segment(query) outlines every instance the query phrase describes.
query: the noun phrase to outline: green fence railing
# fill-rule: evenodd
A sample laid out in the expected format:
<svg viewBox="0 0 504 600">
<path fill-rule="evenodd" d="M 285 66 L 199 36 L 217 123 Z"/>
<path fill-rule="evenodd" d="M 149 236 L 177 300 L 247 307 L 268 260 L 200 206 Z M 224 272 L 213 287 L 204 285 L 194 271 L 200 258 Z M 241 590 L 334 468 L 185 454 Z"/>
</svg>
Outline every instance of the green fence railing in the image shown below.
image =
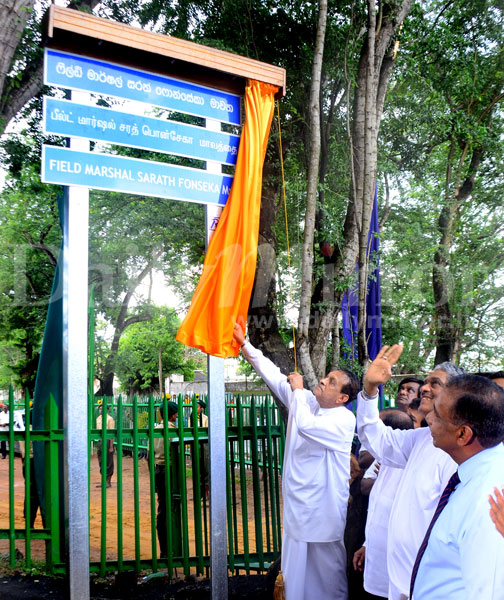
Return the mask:
<svg viewBox="0 0 504 600">
<path fill-rule="evenodd" d="M 165 568 L 169 575 L 184 573 L 208 574 L 209 556 L 208 430 L 189 418 L 192 412 L 196 413 L 196 397 L 176 397 L 180 417 L 174 427 L 161 421 L 159 407 L 168 415 L 166 398 L 119 397 L 90 402 L 89 411 L 90 570 L 104 575 L 107 571 L 155 571 Z M 226 398 L 226 434 L 228 462 L 225 481 L 218 483 L 226 486 L 228 531 L 228 558 L 230 571 L 264 571 L 279 555 L 281 543 L 281 471 L 285 434 L 279 411 L 270 396 L 228 394 Z M 6 439 L 9 444 L 9 520 L 4 523 L 0 520 L 0 542 L 7 540 L 10 563 L 15 564 L 16 550 L 24 552 L 24 561 L 29 567 L 33 556 L 32 539 L 45 539 L 44 556 L 48 569 L 54 572 L 65 572 L 66 566 L 60 547 L 60 527 L 63 521 L 59 511 L 59 447 L 64 433 L 53 426 L 57 421 L 57 407 L 49 402 L 45 431 L 16 431 L 11 410 L 9 432 L 0 434 L 0 441 Z M 28 449 L 33 440 L 44 441 L 45 463 L 44 481 L 46 514 L 43 528 L 32 528 L 28 519 L 20 519 L 23 508 L 14 498 L 14 488 L 22 483 L 15 455 L 16 442 L 24 443 Z M 107 447 L 114 450 L 114 474 L 108 488 Z M 30 490 L 30 452 L 25 453 L 26 490 Z M 97 428 L 99 410 L 113 418 L 113 425 L 103 417 L 103 427 Z M 160 555 L 159 535 L 166 539 L 167 551 Z M 29 493 L 25 493 L 27 505 L 25 509 L 29 516 Z M 28 415 L 30 402 L 26 397 L 24 407 Z M 164 453 L 164 468 L 157 464 Z M 100 448 L 100 463 L 94 456 Z"/>
<path fill-rule="evenodd" d="M 58 420 L 58 409 L 51 395 L 46 405 L 44 420 L 45 430 L 32 431 L 30 427 L 20 428 L 22 421 L 16 423 L 14 410 L 9 410 L 9 422 L 8 431 L 0 433 L 0 441 L 8 441 L 8 515 L 3 514 L 3 522 L 0 527 L 0 540 L 8 540 L 9 566 L 14 567 L 16 563 L 17 546 L 20 542 L 24 548 L 24 562 L 27 569 L 32 567 L 32 540 L 45 540 L 45 560 L 49 571 L 55 571 L 57 564 L 61 562 L 60 535 L 61 520 L 58 511 L 59 502 L 58 447 L 63 441 L 63 431 L 57 428 Z M 35 476 L 32 446 L 33 442 L 43 442 L 44 464 L 44 500 L 47 508 L 42 528 L 33 528 L 32 515 L 39 502 L 39 497 L 35 488 Z M 16 503 L 15 498 L 16 472 L 21 472 L 24 485 L 24 499 L 20 510 L 23 515 L 21 528 L 18 518 L 16 524 Z M 22 410 L 20 401 L 16 405 L 11 388 L 9 395 L 9 406 L 29 414 L 32 400 L 26 395 Z M 21 456 L 21 468 L 15 469 L 16 453 Z"/>
</svg>

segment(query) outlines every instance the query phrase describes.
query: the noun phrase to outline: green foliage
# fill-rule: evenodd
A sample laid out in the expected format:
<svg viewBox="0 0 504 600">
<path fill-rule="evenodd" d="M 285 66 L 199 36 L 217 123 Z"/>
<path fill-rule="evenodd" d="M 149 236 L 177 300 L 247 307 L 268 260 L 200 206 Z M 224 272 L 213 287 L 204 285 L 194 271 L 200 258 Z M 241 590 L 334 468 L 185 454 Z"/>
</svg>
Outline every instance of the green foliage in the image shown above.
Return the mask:
<svg viewBox="0 0 504 600">
<path fill-rule="evenodd" d="M 3 346 L 4 366 L 12 372 L 12 383 L 32 392 L 36 373 L 40 348 L 61 236 L 57 214 L 56 187 L 41 185 L 38 173 L 29 165 L 21 168 L 15 177 L 8 178 L 5 189 L 0 193 L 0 221 L 2 225 L 2 235 L 0 239 L 0 342 Z"/>
<path fill-rule="evenodd" d="M 184 346 L 175 340 L 180 321 L 173 310 L 165 307 L 151 307 L 152 317 L 150 322 L 136 323 L 129 327 L 121 338 L 116 365 L 116 373 L 125 391 L 132 392 L 159 389 L 158 381 L 159 375 L 159 357 L 161 356 L 163 378 L 173 373 L 183 373 L 185 380 L 192 380 L 196 364 L 193 360 L 184 358 Z"/>
<path fill-rule="evenodd" d="M 403 32 L 394 84 L 390 89 L 381 142 L 381 168 L 392 180 L 393 193 L 391 211 L 383 233 L 382 267 L 384 335 L 385 343 L 405 342 L 405 350 L 401 358 L 403 373 L 431 367 L 440 334 L 447 331 L 455 337 L 454 360 L 470 368 L 492 361 L 501 353 L 500 340 L 504 332 L 502 325 L 502 292 L 504 193 L 502 135 L 504 122 L 497 104 L 504 91 L 503 64 L 504 24 L 502 8 L 482 0 L 472 3 L 455 2 L 450 4 L 431 2 L 415 9 Z M 446 263 L 441 272 L 446 291 L 441 299 L 434 298 L 432 276 L 436 251 Z M 439 322 L 438 309 L 441 304 L 447 304 L 451 318 L 449 322 Z"/>
<path fill-rule="evenodd" d="M 191 297 L 202 261 L 205 245 L 204 210 L 200 205 L 162 199 L 95 191 L 91 194 L 90 215 L 90 282 L 96 283 L 96 294 L 97 310 L 113 320 L 120 309 L 122 297 L 130 287 L 136 276 L 146 268 L 163 270 L 166 278 L 186 301 Z M 141 303 L 141 297 L 137 294 L 137 303 Z"/>
</svg>

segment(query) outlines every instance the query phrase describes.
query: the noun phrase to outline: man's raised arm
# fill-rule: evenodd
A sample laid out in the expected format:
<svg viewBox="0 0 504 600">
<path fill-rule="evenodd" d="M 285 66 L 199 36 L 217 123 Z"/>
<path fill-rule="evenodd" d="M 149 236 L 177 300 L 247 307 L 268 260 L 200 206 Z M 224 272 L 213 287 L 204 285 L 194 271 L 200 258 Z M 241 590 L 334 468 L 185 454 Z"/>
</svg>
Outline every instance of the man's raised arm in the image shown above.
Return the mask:
<svg viewBox="0 0 504 600">
<path fill-rule="evenodd" d="M 379 412 L 377 403 L 379 390 L 379 386 L 385 384 L 390 378 L 392 374 L 392 366 L 397 362 L 404 348 L 398 344 L 391 347 L 384 346 L 369 367 L 364 377 L 363 389 L 358 396 L 357 419 L 357 431 L 360 440 L 382 464 L 398 468 L 404 467 L 411 451 L 413 440 L 411 434 L 413 430 L 398 430 L 385 426 L 379 417 Z"/>
<path fill-rule="evenodd" d="M 278 397 L 285 405 L 290 406 L 291 388 L 286 375 L 282 374 L 279 368 L 274 363 L 264 356 L 262 352 L 254 347 L 251 343 L 246 341 L 245 336 L 241 327 L 238 323 L 234 323 L 233 338 L 239 345 L 244 356 L 258 374 L 264 381 L 274 395 Z"/>
</svg>

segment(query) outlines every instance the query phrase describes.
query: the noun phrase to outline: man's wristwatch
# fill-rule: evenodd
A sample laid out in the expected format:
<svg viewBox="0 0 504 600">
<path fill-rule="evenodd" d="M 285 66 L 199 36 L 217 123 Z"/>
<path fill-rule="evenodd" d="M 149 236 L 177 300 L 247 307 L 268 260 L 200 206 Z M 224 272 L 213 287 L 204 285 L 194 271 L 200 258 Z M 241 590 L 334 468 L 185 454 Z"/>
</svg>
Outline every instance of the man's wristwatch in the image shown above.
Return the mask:
<svg viewBox="0 0 504 600">
<path fill-rule="evenodd" d="M 372 400 L 377 398 L 378 397 L 378 393 L 374 395 L 370 395 L 366 392 L 364 388 L 362 388 L 361 393 L 364 398 L 368 400 Z"/>
</svg>

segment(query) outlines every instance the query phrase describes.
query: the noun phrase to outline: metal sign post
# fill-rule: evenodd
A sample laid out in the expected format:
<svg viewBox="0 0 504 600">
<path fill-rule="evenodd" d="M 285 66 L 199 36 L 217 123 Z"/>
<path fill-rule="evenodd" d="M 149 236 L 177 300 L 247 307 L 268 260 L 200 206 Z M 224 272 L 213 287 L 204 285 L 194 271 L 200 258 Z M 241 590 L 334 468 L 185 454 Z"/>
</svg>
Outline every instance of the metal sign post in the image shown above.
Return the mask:
<svg viewBox="0 0 504 600">
<path fill-rule="evenodd" d="M 211 577 L 211 597 L 216 600 L 226 600 L 228 596 L 227 568 L 227 532 L 226 509 L 226 470 L 227 466 L 226 451 L 224 359 L 208 355 L 209 436 L 210 470 L 210 555 Z M 222 207 L 206 204 L 206 213 L 207 247 L 216 228 L 222 211 Z M 213 161 L 207 161 L 206 170 L 211 173 L 220 174 L 222 169 L 220 163 Z M 220 122 L 206 118 L 206 129 L 212 131 L 221 131 Z"/>
<path fill-rule="evenodd" d="M 208 355 L 209 424 L 210 474 L 210 523 L 211 529 L 210 556 L 211 578 L 211 595 L 214 600 L 226 600 L 228 596 L 227 565 L 226 493 L 226 471 L 227 463 L 226 458 L 224 366 L 224 359 Z"/>
<path fill-rule="evenodd" d="M 90 596 L 89 577 L 89 510 L 88 487 L 88 387 L 87 374 L 88 352 L 88 244 L 89 192 L 87 188 L 65 187 L 65 196 L 63 287 L 63 409 L 64 428 L 65 512 L 66 536 L 68 543 L 70 599 L 88 600 Z M 71 146 L 85 146 L 90 147 L 88 142 L 71 140 Z"/>
</svg>

